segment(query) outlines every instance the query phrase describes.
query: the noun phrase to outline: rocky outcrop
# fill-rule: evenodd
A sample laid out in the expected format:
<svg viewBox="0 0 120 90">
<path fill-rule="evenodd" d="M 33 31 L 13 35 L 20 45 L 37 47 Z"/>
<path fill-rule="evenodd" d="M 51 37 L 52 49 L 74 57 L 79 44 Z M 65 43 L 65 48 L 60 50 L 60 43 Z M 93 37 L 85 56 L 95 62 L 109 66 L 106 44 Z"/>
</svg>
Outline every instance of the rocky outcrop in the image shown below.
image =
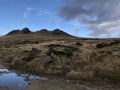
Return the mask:
<svg viewBox="0 0 120 90">
<path fill-rule="evenodd" d="M 42 29 L 36 32 L 42 33 L 41 32 L 43 32 L 43 33 L 50 32 L 46 29 Z"/>
<path fill-rule="evenodd" d="M 60 34 L 61 35 L 62 34 L 69 35 L 63 31 L 59 29 L 56 29 L 51 32 L 54 34 Z"/>
<path fill-rule="evenodd" d="M 42 29 L 36 32 L 34 32 L 35 33 L 41 34 L 39 33 L 44 34 L 58 35 L 63 35 L 70 36 L 70 35 L 63 31 L 59 29 L 56 29 L 52 31 L 48 31 L 47 29 Z M 28 29 L 30 28 L 25 27 L 27 28 L 23 28 L 22 30 L 13 30 L 6 35 L 20 34 L 26 34 L 33 33 L 33 32 L 32 32 Z"/>
<path fill-rule="evenodd" d="M 30 31 L 30 29 L 28 28 L 23 28 L 22 30 L 18 30 L 12 31 L 5 36 L 6 41 L 7 40 L 11 38 L 10 37 L 15 39 L 17 43 L 18 42 L 19 42 L 23 41 L 21 42 L 28 40 L 26 41 L 33 40 L 33 38 L 35 42 L 37 38 L 37 40 L 40 39 L 53 39 L 51 40 L 56 39 L 66 39 L 64 38 L 72 39 L 70 38 L 74 39 L 72 38 L 78 38 L 76 37 L 71 35 L 59 29 L 56 29 L 52 31 L 51 30 L 43 29 L 40 30 L 35 32 Z"/>
<path fill-rule="evenodd" d="M 35 32 L 38 33 L 45 33 L 43 34 L 47 33 L 46 34 L 59 35 L 70 35 L 68 34 L 63 31 L 59 29 L 56 29 L 52 31 L 50 31 L 46 29 L 40 29 L 42 30 Z"/>
<path fill-rule="evenodd" d="M 21 31 L 21 33 L 26 34 L 30 33 L 32 32 L 28 29 L 30 28 L 23 28 Z"/>
<path fill-rule="evenodd" d="M 32 32 L 28 29 L 30 28 L 24 28 L 21 30 L 17 29 L 19 30 L 13 30 L 6 35 L 10 35 L 23 34 L 28 34 Z"/>
</svg>

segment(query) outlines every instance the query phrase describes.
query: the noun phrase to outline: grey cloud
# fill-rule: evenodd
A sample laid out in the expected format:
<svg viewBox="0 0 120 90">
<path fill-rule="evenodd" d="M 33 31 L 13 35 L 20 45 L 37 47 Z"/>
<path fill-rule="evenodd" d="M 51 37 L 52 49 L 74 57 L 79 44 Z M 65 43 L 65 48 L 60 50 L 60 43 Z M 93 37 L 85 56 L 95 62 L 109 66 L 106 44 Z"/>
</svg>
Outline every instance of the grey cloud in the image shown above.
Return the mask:
<svg viewBox="0 0 120 90">
<path fill-rule="evenodd" d="M 99 36 L 100 37 L 101 35 L 101 38 L 104 34 L 106 38 L 106 36 L 109 37 L 120 37 L 119 35 L 120 35 L 120 24 L 120 20 L 114 20 L 116 21 L 103 22 L 99 24 L 90 24 L 87 26 L 91 29 L 90 32 L 91 30 L 90 36 L 95 36 L 95 37 Z M 116 32 L 117 34 L 115 34 Z M 119 33 L 119 34 L 118 34 L 118 33 Z"/>
<path fill-rule="evenodd" d="M 87 25 L 90 31 L 90 34 L 88 35 L 93 35 L 93 36 L 95 35 L 100 36 L 105 35 L 107 36 L 111 35 L 112 36 L 111 32 L 112 33 L 116 32 L 120 33 L 120 26 L 119 28 L 120 22 L 119 23 L 120 17 L 120 11 L 119 13 L 120 5 L 119 0 L 68 0 L 70 1 L 63 0 L 63 5 L 59 8 L 58 15 L 63 18 L 63 19 L 68 21 L 75 20 L 79 22 L 81 22 Z"/>
<path fill-rule="evenodd" d="M 111 17 L 111 20 L 116 18 L 116 17 L 120 16 L 120 13 L 115 12 L 117 14 L 119 14 L 117 16 L 113 15 L 114 11 L 115 11 L 116 8 L 117 10 L 117 6 L 120 6 L 119 2 L 120 2 L 119 0 L 69 0 L 68 3 L 69 1 L 68 5 L 66 1 L 66 4 L 65 5 L 61 7 L 58 14 L 64 18 L 65 19 L 70 20 L 74 19 L 79 16 L 79 17 L 82 16 L 89 16 L 87 17 L 95 16 L 97 17 L 97 21 L 102 22 L 100 21 L 110 20 Z"/>
</svg>

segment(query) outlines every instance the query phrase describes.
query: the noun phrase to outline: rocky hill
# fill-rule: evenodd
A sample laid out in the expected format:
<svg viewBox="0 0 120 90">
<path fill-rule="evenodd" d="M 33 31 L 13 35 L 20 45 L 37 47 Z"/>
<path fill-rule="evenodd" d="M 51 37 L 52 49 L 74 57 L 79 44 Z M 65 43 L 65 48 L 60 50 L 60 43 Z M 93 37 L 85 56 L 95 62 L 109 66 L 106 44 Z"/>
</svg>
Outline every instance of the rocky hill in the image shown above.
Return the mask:
<svg viewBox="0 0 120 90">
<path fill-rule="evenodd" d="M 24 28 L 21 30 L 17 29 L 19 30 L 13 30 L 6 35 L 15 35 L 22 34 L 26 34 L 33 33 L 28 29 L 30 28 Z"/>
<path fill-rule="evenodd" d="M 22 34 L 20 35 L 27 34 L 41 34 L 45 35 L 48 34 L 55 35 L 59 35 L 70 36 L 70 35 L 59 29 L 56 29 L 52 31 L 48 31 L 47 29 L 42 29 L 38 31 L 34 32 L 30 31 L 29 28 L 24 28 L 21 30 L 17 29 L 19 30 L 13 30 L 7 34 L 7 36 L 10 35 L 18 35 Z"/>
<path fill-rule="evenodd" d="M 68 39 L 72 39 L 77 38 L 77 37 L 70 35 L 59 29 L 56 29 L 52 31 L 48 31 L 47 29 L 43 29 L 35 32 L 30 31 L 29 28 L 24 28 L 21 30 L 17 29 L 19 30 L 13 30 L 4 36 L 0 38 L 0 41 L 5 41 L 3 42 L 7 41 L 6 42 L 10 41 L 10 43 L 19 43 L 30 42 L 28 41 L 33 42 L 40 42 L 42 40 L 57 40 Z"/>
</svg>

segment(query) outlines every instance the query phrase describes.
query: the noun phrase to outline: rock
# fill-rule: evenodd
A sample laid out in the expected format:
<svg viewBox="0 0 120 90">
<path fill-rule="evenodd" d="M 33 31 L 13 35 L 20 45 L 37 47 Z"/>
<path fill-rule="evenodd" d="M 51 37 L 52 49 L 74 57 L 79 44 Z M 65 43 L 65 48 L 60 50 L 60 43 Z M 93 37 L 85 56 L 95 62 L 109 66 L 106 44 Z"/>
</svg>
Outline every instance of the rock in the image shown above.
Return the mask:
<svg viewBox="0 0 120 90">
<path fill-rule="evenodd" d="M 59 29 L 56 29 L 51 32 L 54 34 L 66 34 L 64 35 L 68 34 Z"/>
<path fill-rule="evenodd" d="M 20 32 L 19 28 L 18 30 L 13 30 L 6 35 L 10 35 L 23 34 L 27 34 L 32 32 L 27 28 L 23 28 Z"/>
<path fill-rule="evenodd" d="M 30 28 L 23 28 L 21 31 L 21 33 L 26 34 L 30 33 L 32 32 L 28 29 Z"/>
<path fill-rule="evenodd" d="M 46 29 L 42 29 L 38 32 L 48 32 L 48 30 Z"/>
</svg>

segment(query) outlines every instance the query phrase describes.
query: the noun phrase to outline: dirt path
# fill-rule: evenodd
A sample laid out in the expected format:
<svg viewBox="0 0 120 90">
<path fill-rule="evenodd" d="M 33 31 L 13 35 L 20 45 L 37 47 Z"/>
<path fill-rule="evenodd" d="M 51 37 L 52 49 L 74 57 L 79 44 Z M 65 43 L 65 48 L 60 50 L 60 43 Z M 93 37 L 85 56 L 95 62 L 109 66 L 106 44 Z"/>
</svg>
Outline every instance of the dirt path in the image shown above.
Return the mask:
<svg viewBox="0 0 120 90">
<path fill-rule="evenodd" d="M 120 85 L 116 84 L 116 85 L 105 83 L 97 83 L 99 84 L 95 83 L 91 83 L 91 85 L 86 83 L 87 84 L 83 84 L 79 85 L 71 82 L 66 83 L 68 82 L 62 81 L 58 81 L 44 80 L 32 80 L 32 81 L 31 85 L 25 88 L 24 90 L 120 90 Z"/>
<path fill-rule="evenodd" d="M 89 89 L 84 89 L 79 86 L 79 85 L 71 83 L 67 83 L 60 81 L 55 81 L 41 80 L 33 80 L 31 85 L 24 89 L 25 90 L 87 90 Z"/>
</svg>

